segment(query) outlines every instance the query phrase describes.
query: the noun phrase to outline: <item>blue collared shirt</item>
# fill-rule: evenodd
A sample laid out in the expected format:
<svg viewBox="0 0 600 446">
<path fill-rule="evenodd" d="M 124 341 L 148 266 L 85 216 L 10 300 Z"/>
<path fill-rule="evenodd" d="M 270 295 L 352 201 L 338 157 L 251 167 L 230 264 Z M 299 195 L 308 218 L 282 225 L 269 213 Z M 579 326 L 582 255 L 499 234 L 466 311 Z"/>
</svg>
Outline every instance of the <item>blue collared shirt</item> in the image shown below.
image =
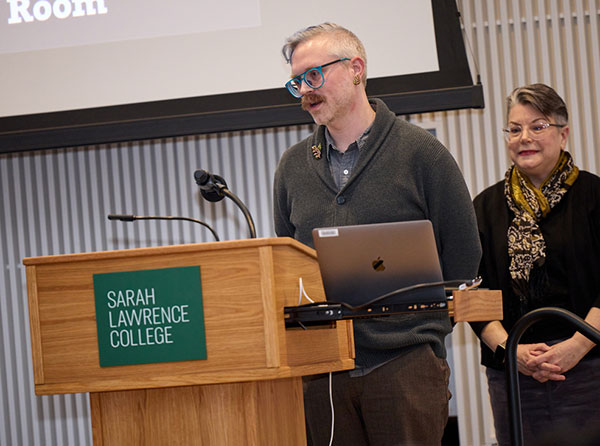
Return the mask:
<svg viewBox="0 0 600 446">
<path fill-rule="evenodd" d="M 356 141 L 351 144 L 345 152 L 341 152 L 336 148 L 332 137 L 327 128 L 325 131 L 327 149 L 326 153 L 330 168 L 331 173 L 338 190 L 341 190 L 347 183 L 358 160 L 361 151 L 364 147 L 371 128 L 370 125 L 361 136 Z"/>
</svg>

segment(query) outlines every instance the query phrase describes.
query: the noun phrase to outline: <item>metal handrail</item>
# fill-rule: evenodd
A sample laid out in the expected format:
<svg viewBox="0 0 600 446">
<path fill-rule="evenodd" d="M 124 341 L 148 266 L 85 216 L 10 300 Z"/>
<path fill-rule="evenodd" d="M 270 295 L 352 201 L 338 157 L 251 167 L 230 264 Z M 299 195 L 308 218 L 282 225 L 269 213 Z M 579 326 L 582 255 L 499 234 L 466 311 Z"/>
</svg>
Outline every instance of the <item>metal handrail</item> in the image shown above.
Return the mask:
<svg viewBox="0 0 600 446">
<path fill-rule="evenodd" d="M 544 307 L 532 311 L 522 316 L 515 324 L 511 330 L 508 337 L 506 349 L 506 370 L 508 385 L 509 413 L 509 417 L 511 432 L 511 443 L 515 446 L 523 446 L 522 417 L 520 398 L 520 390 L 518 384 L 518 369 L 516 356 L 516 352 L 519 341 L 524 332 L 533 324 L 538 321 L 550 317 L 557 317 L 565 319 L 568 323 L 572 324 L 578 331 L 597 344 L 600 344 L 600 331 L 593 327 L 578 316 L 564 309 L 552 307 Z"/>
</svg>

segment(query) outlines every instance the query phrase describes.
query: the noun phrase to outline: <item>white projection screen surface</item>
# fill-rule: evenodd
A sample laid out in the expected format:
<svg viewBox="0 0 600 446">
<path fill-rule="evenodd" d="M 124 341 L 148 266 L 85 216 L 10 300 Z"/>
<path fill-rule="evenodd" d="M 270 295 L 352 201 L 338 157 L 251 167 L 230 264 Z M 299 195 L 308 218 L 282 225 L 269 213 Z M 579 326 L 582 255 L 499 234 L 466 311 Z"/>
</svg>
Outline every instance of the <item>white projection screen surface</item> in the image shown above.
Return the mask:
<svg viewBox="0 0 600 446">
<path fill-rule="evenodd" d="M 397 113 L 418 112 L 418 108 L 445 109 L 483 106 L 468 69 L 454 2 L 445 0 L 375 0 L 366 3 L 358 0 L 288 2 L 279 0 L 221 0 L 217 2 L 202 0 L 5 0 L 0 6 L 0 152 L 5 152 L 273 126 L 310 122 L 310 118 L 283 87 L 291 72 L 280 53 L 286 37 L 301 28 L 326 21 L 336 22 L 355 32 L 364 43 L 368 55 L 369 95 L 382 97 L 394 109 L 394 98 L 399 105 Z M 424 104 L 422 93 L 428 90 L 437 91 L 438 102 L 448 102 L 450 90 L 456 95 L 462 98 L 454 104 Z M 449 42 L 453 38 L 450 64 L 443 62 L 449 51 L 439 45 Z M 417 109 L 410 111 L 410 93 L 421 92 L 412 99 Z"/>
</svg>

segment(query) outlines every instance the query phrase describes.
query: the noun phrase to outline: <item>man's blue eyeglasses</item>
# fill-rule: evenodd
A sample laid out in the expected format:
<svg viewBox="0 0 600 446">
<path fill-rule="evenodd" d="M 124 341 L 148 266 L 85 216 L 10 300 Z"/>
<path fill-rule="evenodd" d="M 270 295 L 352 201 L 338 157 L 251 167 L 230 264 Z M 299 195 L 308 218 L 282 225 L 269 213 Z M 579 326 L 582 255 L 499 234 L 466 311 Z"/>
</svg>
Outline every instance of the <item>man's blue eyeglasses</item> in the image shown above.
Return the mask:
<svg viewBox="0 0 600 446">
<path fill-rule="evenodd" d="M 348 57 L 344 57 L 317 67 L 311 68 L 298 76 L 290 80 L 285 84 L 287 89 L 294 97 L 299 98 L 303 96 L 300 92 L 302 81 L 304 81 L 310 88 L 315 89 L 321 88 L 326 80 L 322 71 L 323 68 L 341 61 L 350 60 Z"/>
</svg>

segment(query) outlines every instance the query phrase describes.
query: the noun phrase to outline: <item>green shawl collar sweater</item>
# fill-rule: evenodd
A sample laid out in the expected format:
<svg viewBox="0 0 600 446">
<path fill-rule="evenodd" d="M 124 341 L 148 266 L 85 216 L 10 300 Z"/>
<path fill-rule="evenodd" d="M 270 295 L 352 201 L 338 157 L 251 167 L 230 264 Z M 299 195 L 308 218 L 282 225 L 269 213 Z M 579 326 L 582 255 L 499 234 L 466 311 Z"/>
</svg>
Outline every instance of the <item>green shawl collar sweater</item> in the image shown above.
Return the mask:
<svg viewBox="0 0 600 446">
<path fill-rule="evenodd" d="M 274 187 L 274 220 L 276 235 L 292 237 L 309 246 L 313 246 L 311 231 L 316 227 L 366 224 L 397 221 L 428 219 L 433 223 L 439 255 L 445 280 L 474 278 L 477 273 L 481 252 L 475 216 L 469 193 L 459 168 L 448 150 L 430 133 L 395 116 L 380 99 L 372 99 L 370 103 L 376 112 L 374 123 L 349 181 L 341 190 L 337 190 L 325 154 L 325 127 L 320 125 L 312 135 L 288 149 L 283 155 L 275 172 Z M 401 355 L 410 347 L 428 342 L 438 357 L 445 357 L 444 337 L 451 331 L 450 319 L 444 312 L 435 312 L 356 320 L 354 324 L 357 367 L 371 368 Z M 313 147 L 320 147 L 322 156 L 315 156 Z"/>
</svg>

